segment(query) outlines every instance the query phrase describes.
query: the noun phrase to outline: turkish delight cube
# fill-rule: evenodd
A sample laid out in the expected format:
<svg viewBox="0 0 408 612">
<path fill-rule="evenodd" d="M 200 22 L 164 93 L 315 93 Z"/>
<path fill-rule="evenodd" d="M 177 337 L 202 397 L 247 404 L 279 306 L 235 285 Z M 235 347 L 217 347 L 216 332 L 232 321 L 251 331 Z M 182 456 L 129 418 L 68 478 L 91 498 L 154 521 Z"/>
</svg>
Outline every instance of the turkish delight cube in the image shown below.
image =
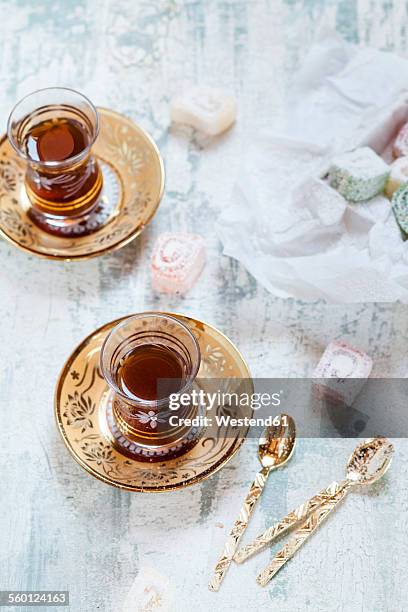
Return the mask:
<svg viewBox="0 0 408 612">
<path fill-rule="evenodd" d="M 236 118 L 237 108 L 235 98 L 230 94 L 220 89 L 208 87 L 195 87 L 172 100 L 171 105 L 171 120 L 177 123 L 183 123 L 191 126 L 210 135 L 216 135 L 228 129 L 234 122 Z"/>
<path fill-rule="evenodd" d="M 331 186 L 336 189 L 348 201 L 355 202 L 367 200 L 372 198 L 384 190 L 385 185 L 389 175 L 389 167 L 373 150 L 368 147 L 362 147 L 343 154 L 335 158 L 332 162 L 329 171 L 329 181 Z"/>
<path fill-rule="evenodd" d="M 313 379 L 315 379 L 313 385 L 315 393 L 319 398 L 350 406 L 362 389 L 372 370 L 373 362 L 369 356 L 360 350 L 351 346 L 341 341 L 333 341 L 327 347 L 313 373 Z"/>
<path fill-rule="evenodd" d="M 151 262 L 152 286 L 155 291 L 171 294 L 178 293 L 185 293 L 193 286 L 203 269 L 206 259 L 206 252 L 204 239 L 200 236 L 194 234 L 182 233 L 172 233 L 168 232 L 160 235 L 157 240 L 154 247 Z"/>
<path fill-rule="evenodd" d="M 408 155 L 408 121 L 400 129 L 394 142 L 393 151 L 394 157 L 398 158 Z"/>
</svg>

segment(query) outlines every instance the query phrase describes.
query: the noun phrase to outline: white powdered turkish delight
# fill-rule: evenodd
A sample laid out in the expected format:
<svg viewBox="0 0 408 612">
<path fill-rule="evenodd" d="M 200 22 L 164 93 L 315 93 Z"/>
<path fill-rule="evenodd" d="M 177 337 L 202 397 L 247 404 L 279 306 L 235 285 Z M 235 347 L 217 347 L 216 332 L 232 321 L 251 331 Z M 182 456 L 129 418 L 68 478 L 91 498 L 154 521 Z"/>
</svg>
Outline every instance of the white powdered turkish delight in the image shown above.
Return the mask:
<svg viewBox="0 0 408 612">
<path fill-rule="evenodd" d="M 345 404 L 350 407 L 354 400 L 362 389 L 372 370 L 373 362 L 371 358 L 363 352 L 341 341 L 333 341 L 328 345 L 321 358 L 313 374 L 313 384 L 314 390 L 318 397 L 322 399 L 326 399 L 336 403 Z"/>
<path fill-rule="evenodd" d="M 172 100 L 171 105 L 171 119 L 173 122 L 186 124 L 210 135 L 216 135 L 223 132 L 231 126 L 236 119 L 237 107 L 235 98 L 230 94 L 220 89 L 208 87 L 195 87 Z"/>
<path fill-rule="evenodd" d="M 175 590 L 173 585 L 168 577 L 161 574 L 151 567 L 141 568 L 128 593 L 126 599 L 121 608 L 122 612 L 139 612 L 158 611 L 169 612 L 174 609 L 175 601 Z"/>
</svg>

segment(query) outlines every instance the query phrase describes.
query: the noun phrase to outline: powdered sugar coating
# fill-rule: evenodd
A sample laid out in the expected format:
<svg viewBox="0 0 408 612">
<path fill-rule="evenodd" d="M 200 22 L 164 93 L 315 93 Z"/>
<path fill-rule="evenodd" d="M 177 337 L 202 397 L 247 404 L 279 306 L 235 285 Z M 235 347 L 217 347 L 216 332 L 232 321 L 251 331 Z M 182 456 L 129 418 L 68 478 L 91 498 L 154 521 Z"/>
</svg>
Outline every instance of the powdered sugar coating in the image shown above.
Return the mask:
<svg viewBox="0 0 408 612">
<path fill-rule="evenodd" d="M 172 121 L 189 125 L 210 135 L 216 135 L 226 130 L 233 124 L 236 119 L 237 107 L 235 98 L 230 94 L 218 88 L 206 87 L 194 87 L 171 101 L 171 117 Z"/>
<path fill-rule="evenodd" d="M 174 610 L 176 592 L 174 584 L 167 575 L 159 573 L 156 569 L 147 566 L 139 569 L 136 577 L 127 595 L 122 608 L 122 612 L 156 612 Z"/>
<path fill-rule="evenodd" d="M 398 133 L 394 143 L 393 150 L 394 157 L 399 158 L 399 157 L 408 156 L 408 122 L 406 122 L 400 129 Z"/>
<path fill-rule="evenodd" d="M 182 233 L 172 233 L 168 232 L 160 235 L 154 245 L 151 262 L 152 286 L 155 291 L 171 294 L 178 293 L 185 293 L 193 286 L 205 265 L 206 255 L 205 243 L 202 237 L 194 234 Z"/>
<path fill-rule="evenodd" d="M 369 356 L 359 349 L 352 347 L 341 341 L 333 341 L 326 348 L 313 374 L 313 379 L 321 379 L 314 383 L 314 387 L 319 397 L 347 405 L 351 405 L 363 387 L 372 370 L 373 362 Z"/>
<path fill-rule="evenodd" d="M 389 168 L 382 158 L 376 154 L 373 150 L 368 147 L 362 147 L 343 154 L 334 159 L 329 170 L 329 179 L 330 185 L 334 188 L 349 201 L 356 202 L 370 199 L 382 192 L 389 175 Z"/>
</svg>

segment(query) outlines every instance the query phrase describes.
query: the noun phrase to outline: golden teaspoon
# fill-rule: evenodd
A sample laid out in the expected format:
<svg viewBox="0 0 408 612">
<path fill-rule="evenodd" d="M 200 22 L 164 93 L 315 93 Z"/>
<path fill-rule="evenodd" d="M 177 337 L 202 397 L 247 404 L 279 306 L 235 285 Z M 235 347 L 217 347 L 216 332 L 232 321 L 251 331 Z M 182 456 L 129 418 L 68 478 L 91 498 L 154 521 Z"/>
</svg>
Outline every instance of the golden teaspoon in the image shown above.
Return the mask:
<svg viewBox="0 0 408 612">
<path fill-rule="evenodd" d="M 264 587 L 271 579 L 306 541 L 334 509 L 352 487 L 359 485 L 368 485 L 373 483 L 383 476 L 390 466 L 394 449 L 390 441 L 385 438 L 375 438 L 366 440 L 357 446 L 347 462 L 346 473 L 346 479 L 338 485 L 336 484 L 334 495 L 326 499 L 299 528 L 284 548 L 279 551 L 268 565 L 257 577 L 257 583 Z"/>
<path fill-rule="evenodd" d="M 291 457 L 295 447 L 296 431 L 294 420 L 288 415 L 282 414 L 275 418 L 279 424 L 266 429 L 259 441 L 258 450 L 258 457 L 262 467 L 257 474 L 241 509 L 240 515 L 234 524 L 226 542 L 223 552 L 216 565 L 213 577 L 209 584 L 209 590 L 218 591 L 233 558 L 240 540 L 247 526 L 255 508 L 256 503 L 261 495 L 268 477 L 271 471 L 284 465 Z"/>
</svg>

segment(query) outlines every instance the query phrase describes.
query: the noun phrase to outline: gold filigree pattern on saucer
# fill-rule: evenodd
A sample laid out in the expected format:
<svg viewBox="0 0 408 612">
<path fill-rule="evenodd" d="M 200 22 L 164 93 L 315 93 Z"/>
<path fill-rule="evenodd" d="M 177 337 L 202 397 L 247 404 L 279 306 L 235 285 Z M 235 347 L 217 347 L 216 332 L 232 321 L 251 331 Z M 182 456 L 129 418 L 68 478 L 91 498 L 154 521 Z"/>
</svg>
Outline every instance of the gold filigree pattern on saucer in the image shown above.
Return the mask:
<svg viewBox="0 0 408 612">
<path fill-rule="evenodd" d="M 117 487 L 134 491 L 157 492 L 181 488 L 199 482 L 218 470 L 236 454 L 246 436 L 247 428 L 239 428 L 226 425 L 215 428 L 204 429 L 198 442 L 186 453 L 176 458 L 150 464 L 143 461 L 138 461 L 121 452 L 115 442 L 107 422 L 107 409 L 110 399 L 110 391 L 99 369 L 99 353 L 106 335 L 121 319 L 109 323 L 89 335 L 74 351 L 66 363 L 58 380 L 55 397 L 55 411 L 58 427 L 68 449 L 79 464 L 95 477 Z M 197 320 L 177 314 L 173 315 L 188 325 L 198 339 L 202 357 L 199 375 L 200 380 L 210 379 L 226 379 L 224 390 L 228 390 L 228 379 L 233 386 L 233 379 L 240 379 L 240 391 L 251 394 L 253 390 L 253 385 L 247 365 L 238 351 L 228 338 L 212 326 Z M 241 416 L 252 416 L 252 411 L 249 406 Z"/>
<path fill-rule="evenodd" d="M 148 134 L 129 119 L 111 110 L 99 109 L 100 133 L 92 150 L 100 162 L 104 178 L 104 185 L 101 203 L 101 212 L 90 219 L 90 227 L 74 236 L 71 230 L 66 236 L 54 235 L 39 228 L 29 217 L 30 205 L 24 185 L 24 167 L 5 135 L 0 141 L 0 235 L 16 246 L 34 255 L 54 259 L 70 260 L 91 258 L 125 246 L 139 234 L 149 222 L 158 208 L 164 190 L 164 171 L 162 159 L 156 146 Z"/>
</svg>

